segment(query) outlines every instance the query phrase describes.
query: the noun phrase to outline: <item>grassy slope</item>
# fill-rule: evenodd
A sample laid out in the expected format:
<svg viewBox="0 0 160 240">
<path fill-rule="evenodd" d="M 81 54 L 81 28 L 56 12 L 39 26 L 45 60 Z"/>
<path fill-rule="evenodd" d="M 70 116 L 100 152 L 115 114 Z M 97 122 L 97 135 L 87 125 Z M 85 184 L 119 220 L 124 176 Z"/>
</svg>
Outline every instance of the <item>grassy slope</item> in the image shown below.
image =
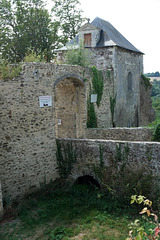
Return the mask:
<svg viewBox="0 0 160 240">
<path fill-rule="evenodd" d="M 19 239 L 28 240 L 57 240 L 64 239 L 62 240 L 73 239 L 77 240 L 84 239 L 82 240 L 94 239 L 101 240 L 105 239 L 112 240 L 114 239 L 121 240 L 126 238 L 128 233 L 128 218 L 122 213 L 124 212 L 123 207 L 103 193 L 84 186 L 77 186 L 67 191 L 58 190 L 54 191 L 46 191 L 30 197 L 21 203 L 16 209 L 16 214 L 18 211 L 18 215 L 15 220 L 7 223 L 3 223 L 0 228 L 0 240 L 21 240 Z"/>
</svg>

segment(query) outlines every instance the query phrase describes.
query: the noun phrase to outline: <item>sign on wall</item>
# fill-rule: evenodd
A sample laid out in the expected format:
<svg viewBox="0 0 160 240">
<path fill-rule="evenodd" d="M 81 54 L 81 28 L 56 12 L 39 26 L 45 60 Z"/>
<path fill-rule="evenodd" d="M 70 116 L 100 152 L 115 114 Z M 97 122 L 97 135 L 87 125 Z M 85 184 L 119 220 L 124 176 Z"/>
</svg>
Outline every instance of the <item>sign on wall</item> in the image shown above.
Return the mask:
<svg viewBox="0 0 160 240">
<path fill-rule="evenodd" d="M 91 103 L 97 102 L 97 94 L 91 94 Z"/>
<path fill-rule="evenodd" d="M 40 107 L 47 107 L 52 106 L 52 96 L 39 96 L 39 101 Z"/>
</svg>

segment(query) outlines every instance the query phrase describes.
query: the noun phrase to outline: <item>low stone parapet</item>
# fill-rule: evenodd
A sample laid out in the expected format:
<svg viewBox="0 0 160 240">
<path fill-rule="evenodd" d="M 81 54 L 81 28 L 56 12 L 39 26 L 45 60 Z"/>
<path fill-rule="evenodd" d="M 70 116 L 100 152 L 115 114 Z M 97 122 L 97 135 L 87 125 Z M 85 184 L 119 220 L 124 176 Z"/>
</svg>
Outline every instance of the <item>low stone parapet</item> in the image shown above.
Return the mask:
<svg viewBox="0 0 160 240">
<path fill-rule="evenodd" d="M 86 138 L 91 139 L 117 140 L 126 141 L 151 141 L 152 135 L 153 130 L 152 129 L 139 127 L 139 128 L 101 128 L 91 128 L 86 129 Z"/>
</svg>

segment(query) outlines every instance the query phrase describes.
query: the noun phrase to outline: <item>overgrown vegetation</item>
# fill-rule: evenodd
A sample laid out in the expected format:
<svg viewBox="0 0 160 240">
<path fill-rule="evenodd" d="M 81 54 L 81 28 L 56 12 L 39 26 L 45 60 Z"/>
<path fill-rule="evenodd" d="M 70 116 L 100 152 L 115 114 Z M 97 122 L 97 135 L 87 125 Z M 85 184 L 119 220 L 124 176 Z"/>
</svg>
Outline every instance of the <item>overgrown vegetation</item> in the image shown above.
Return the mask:
<svg viewBox="0 0 160 240">
<path fill-rule="evenodd" d="M 152 83 L 152 90 L 151 94 L 152 100 L 152 105 L 156 112 L 156 118 L 159 119 L 160 119 L 160 81 L 154 80 Z"/>
<path fill-rule="evenodd" d="M 126 211 L 130 211 L 129 204 L 125 208 L 116 201 L 114 201 L 109 194 L 93 187 L 94 186 L 80 185 L 73 185 L 70 189 L 65 185 L 60 180 L 54 183 L 52 182 L 41 191 L 32 194 L 22 201 L 19 205 L 15 202 L 6 209 L 6 213 L 9 219 L 15 219 L 12 215 L 13 211 L 16 215 L 16 220 L 14 221 L 0 226 L 0 239 L 7 240 L 23 240 L 28 239 L 37 240 L 67 240 L 72 239 L 91 240 L 95 239 L 100 240 L 111 240 L 115 239 L 120 240 L 124 240 L 128 234 L 128 216 L 130 219 L 130 214 Z M 9 213 L 11 214 L 9 218 Z"/>
<path fill-rule="evenodd" d="M 143 73 L 141 76 L 141 82 L 144 86 L 146 90 L 147 90 L 152 87 L 152 85 L 150 81 L 150 78 L 146 77 Z"/>
<path fill-rule="evenodd" d="M 74 65 L 78 65 L 81 66 L 86 67 L 90 66 L 91 60 L 90 61 L 91 56 L 91 52 L 88 49 L 84 48 L 84 44 L 81 40 L 79 44 L 79 45 L 74 44 L 74 45 L 68 47 L 67 52 L 65 56 L 65 60 L 66 64 Z"/>
<path fill-rule="evenodd" d="M 110 95 L 110 104 L 111 118 L 112 127 L 116 127 L 116 125 L 114 121 L 115 108 L 116 104 L 116 95 L 112 98 Z"/>
<path fill-rule="evenodd" d="M 121 201 L 113 197 L 113 192 L 107 189 L 101 190 L 92 185 L 82 185 L 80 184 L 71 186 L 63 179 L 57 179 L 55 182 L 51 182 L 38 191 L 29 195 L 19 203 L 15 201 L 7 205 L 5 205 L 4 218 L 1 222 L 0 229 L 0 239 L 7 240 L 26 240 L 30 239 L 35 240 L 69 240 L 74 239 L 87 240 L 91 240 L 95 239 L 100 240 L 123 240 L 127 238 L 129 232 L 130 235 L 128 239 L 132 240 L 153 239 L 158 239 L 156 238 L 146 238 L 145 234 L 154 236 L 158 233 L 157 225 L 155 226 L 154 219 L 157 223 L 157 215 L 150 209 L 151 205 L 151 201 L 148 200 L 141 195 L 132 195 L 131 203 L 135 202 L 148 204 L 149 208 L 145 208 L 141 211 L 141 215 L 147 213 L 149 218 L 149 222 L 142 219 L 134 221 L 135 217 L 137 219 L 140 208 L 137 206 L 130 206 L 129 201 L 127 202 L 122 199 L 126 196 L 121 196 Z M 100 145 L 100 157 L 103 151 Z M 141 238 L 137 238 L 135 237 L 141 234 Z M 132 181 L 136 181 L 135 177 Z M 142 234 L 144 235 L 142 239 Z"/>
<path fill-rule="evenodd" d="M 101 183 L 104 189 L 107 189 L 113 200 L 115 200 L 122 204 L 126 205 L 129 201 L 131 195 L 138 193 L 148 196 L 150 195 L 152 188 L 152 181 L 153 179 L 152 172 L 148 170 L 148 169 L 147 165 L 143 165 L 143 166 L 137 163 L 135 164 L 134 168 L 130 166 L 129 161 L 129 149 L 128 144 L 121 144 L 121 143 L 116 145 L 116 155 L 113 157 L 111 154 L 109 161 L 109 166 L 108 166 L 101 164 L 95 166 L 94 164 L 93 169 L 93 170 L 97 178 L 97 179 L 101 179 Z M 100 159 L 102 159 L 103 150 L 101 148 L 100 155 Z"/>
<path fill-rule="evenodd" d="M 66 179 L 71 172 L 73 165 L 76 161 L 76 153 L 73 148 L 72 143 L 72 142 L 67 143 L 66 145 L 61 143 L 60 140 L 56 139 L 57 151 L 56 153 L 57 161 L 58 170 L 60 177 Z"/>
<path fill-rule="evenodd" d="M 91 94 L 97 94 L 97 101 L 96 103 L 98 108 L 100 105 L 100 103 L 102 98 L 104 85 L 103 80 L 103 75 L 102 71 L 99 71 L 94 65 L 91 69 L 92 73 L 92 85 L 90 85 L 90 90 L 87 102 L 87 127 L 90 128 L 97 128 L 97 119 L 96 115 L 95 106 L 93 102 L 91 102 Z"/>
<path fill-rule="evenodd" d="M 90 96 L 87 102 L 87 128 L 97 128 L 97 119 L 95 110 L 94 103 L 91 103 L 90 98 Z"/>
<path fill-rule="evenodd" d="M 44 62 L 45 60 L 46 59 L 42 59 L 41 55 L 37 55 L 36 52 L 35 52 L 32 50 L 31 50 L 27 52 L 24 58 L 24 62 Z"/>
<path fill-rule="evenodd" d="M 87 104 L 87 128 L 97 128 L 97 119 L 95 109 L 94 104 L 95 103 L 91 102 L 91 94 L 92 92 L 91 87 L 90 85 L 89 97 L 88 95 Z"/>
<path fill-rule="evenodd" d="M 99 108 L 101 100 L 102 98 L 104 85 L 103 80 L 103 76 L 102 71 L 98 70 L 94 65 L 91 69 L 92 69 L 92 93 L 97 94 L 97 105 Z"/>
<path fill-rule="evenodd" d="M 158 240 L 160 236 L 160 228 L 159 224 L 158 217 L 154 212 L 152 208 L 152 201 L 141 195 L 137 196 L 138 195 L 134 195 L 132 196 L 131 197 L 131 204 L 135 203 L 142 204 L 145 206 L 140 213 L 142 216 L 143 214 L 143 221 L 141 221 L 137 219 L 133 222 L 131 223 L 129 227 L 130 229 L 129 233 L 129 237 L 125 240 L 147 240 Z M 145 213 L 148 216 L 144 216 Z"/>
<path fill-rule="evenodd" d="M 7 61 L 6 63 L 4 60 L 4 62 L 0 64 L 0 79 L 4 79 L 4 80 L 8 79 L 12 79 L 19 75 L 22 69 L 22 68 L 21 64 L 15 65 L 17 64 L 9 65 Z"/>
<path fill-rule="evenodd" d="M 158 124 L 156 125 L 158 126 L 156 126 L 154 131 L 152 140 L 155 141 L 156 141 L 160 142 L 160 123 Z"/>
</svg>

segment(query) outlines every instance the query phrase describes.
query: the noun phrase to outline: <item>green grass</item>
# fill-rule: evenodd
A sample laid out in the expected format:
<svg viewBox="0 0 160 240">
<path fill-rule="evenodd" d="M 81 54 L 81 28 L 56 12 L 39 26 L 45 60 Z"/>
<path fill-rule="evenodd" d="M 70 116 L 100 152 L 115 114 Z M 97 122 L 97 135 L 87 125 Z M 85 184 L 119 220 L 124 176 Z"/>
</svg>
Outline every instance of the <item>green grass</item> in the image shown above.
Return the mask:
<svg viewBox="0 0 160 240">
<path fill-rule="evenodd" d="M 57 190 L 47 188 L 40 192 L 31 195 L 20 203 L 13 212 L 17 214 L 16 218 L 10 222 L 1 224 L 0 229 L 0 240 L 36 240 L 65 240 L 70 239 L 79 240 L 83 239 L 84 240 L 94 239 L 101 240 L 105 239 L 110 240 L 114 239 L 119 240 L 126 239 L 128 232 L 128 225 L 127 208 L 125 211 L 123 205 L 112 199 L 108 194 L 100 192 L 100 190 L 95 189 L 82 185 L 78 185 L 66 190 L 62 188 Z"/>
</svg>

